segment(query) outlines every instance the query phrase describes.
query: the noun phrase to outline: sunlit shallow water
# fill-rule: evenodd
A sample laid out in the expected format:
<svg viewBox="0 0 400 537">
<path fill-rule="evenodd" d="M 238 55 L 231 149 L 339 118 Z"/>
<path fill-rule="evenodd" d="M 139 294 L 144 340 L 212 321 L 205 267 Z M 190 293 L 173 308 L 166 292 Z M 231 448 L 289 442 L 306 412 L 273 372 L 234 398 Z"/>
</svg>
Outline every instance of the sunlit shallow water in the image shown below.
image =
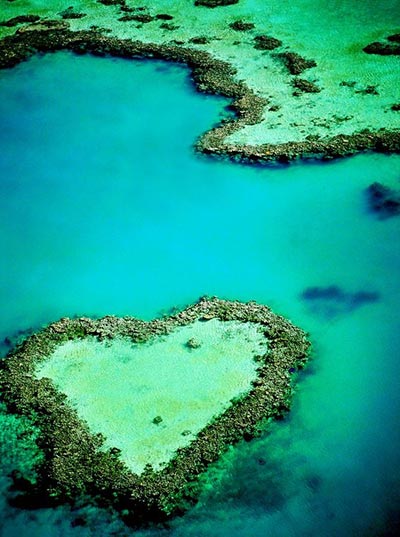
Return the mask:
<svg viewBox="0 0 400 537">
<path fill-rule="evenodd" d="M 398 521 L 400 384 L 398 374 L 400 278 L 399 219 L 379 220 L 367 207 L 364 189 L 375 180 L 399 188 L 400 164 L 399 156 L 365 155 L 328 164 L 297 164 L 289 167 L 251 168 L 196 157 L 191 146 L 198 135 L 217 121 L 226 100 L 194 94 L 186 70 L 170 65 L 98 59 L 59 54 L 38 58 L 0 75 L 1 154 L 0 241 L 1 335 L 7 337 L 67 315 L 132 314 L 148 320 L 174 307 L 182 307 L 204 294 L 265 303 L 310 332 L 314 347 L 312 365 L 299 379 L 291 413 L 262 438 L 233 448 L 206 476 L 201 503 L 168 530 L 143 530 L 142 535 L 204 536 L 388 535 Z M 29 513 L 12 509 L 3 503 L 3 535 L 104 535 L 124 532 L 118 522 L 99 510 L 87 512 L 87 526 L 70 526 L 77 515 L 64 508 Z M 336 286 L 343 292 L 330 297 L 304 299 L 306 288 Z M 361 301 L 354 298 L 367 291 L 374 299 Z"/>
<path fill-rule="evenodd" d="M 255 356 L 267 352 L 266 340 L 260 325 L 213 319 L 208 321 L 197 321 L 189 325 L 177 328 L 166 336 L 160 336 L 145 343 L 133 344 L 128 338 L 117 338 L 111 342 L 100 342 L 94 338 L 69 341 L 57 347 L 50 357 L 38 365 L 35 373 L 38 378 L 49 377 L 61 392 L 67 395 L 70 402 L 94 434 L 101 433 L 106 437 L 105 447 L 110 448 L 116 447 L 121 450 L 121 458 L 134 473 L 142 473 L 147 463 L 158 469 L 169 461 L 177 449 L 188 445 L 205 426 L 229 407 L 231 400 L 244 395 L 251 389 L 251 383 L 257 376 Z"/>
</svg>

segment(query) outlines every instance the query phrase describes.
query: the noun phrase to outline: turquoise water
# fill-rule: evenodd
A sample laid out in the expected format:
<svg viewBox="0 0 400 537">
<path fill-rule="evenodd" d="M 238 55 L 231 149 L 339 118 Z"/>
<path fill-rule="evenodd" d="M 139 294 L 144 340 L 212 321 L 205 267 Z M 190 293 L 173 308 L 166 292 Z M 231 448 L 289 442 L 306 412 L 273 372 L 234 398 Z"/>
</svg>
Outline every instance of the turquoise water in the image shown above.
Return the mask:
<svg viewBox="0 0 400 537">
<path fill-rule="evenodd" d="M 197 136 L 218 120 L 226 100 L 196 95 L 183 68 L 157 63 L 131 62 L 57 54 L 38 58 L 0 74 L 1 153 L 0 246 L 1 337 L 16 336 L 19 330 L 35 329 L 64 315 L 130 314 L 149 319 L 176 306 L 181 307 L 206 294 L 265 303 L 310 332 L 314 347 L 313 363 L 300 378 L 291 414 L 262 438 L 233 448 L 205 477 L 204 492 L 198 505 L 168 530 L 143 530 L 137 535 L 210 536 L 342 536 L 389 535 L 399 523 L 400 383 L 398 373 L 400 282 L 399 218 L 380 220 L 367 209 L 364 190 L 374 180 L 399 188 L 400 164 L 399 156 L 366 155 L 327 164 L 297 164 L 289 167 L 253 168 L 197 157 L 191 147 Z M 100 510 L 59 508 L 29 512 L 12 509 L 2 501 L 3 536 L 125 535 L 118 519 Z M 344 292 L 307 300 L 302 295 L 306 288 L 334 286 Z M 70 526 L 83 513 L 87 526 Z M 371 293 L 369 301 L 357 299 L 359 292 Z"/>
</svg>

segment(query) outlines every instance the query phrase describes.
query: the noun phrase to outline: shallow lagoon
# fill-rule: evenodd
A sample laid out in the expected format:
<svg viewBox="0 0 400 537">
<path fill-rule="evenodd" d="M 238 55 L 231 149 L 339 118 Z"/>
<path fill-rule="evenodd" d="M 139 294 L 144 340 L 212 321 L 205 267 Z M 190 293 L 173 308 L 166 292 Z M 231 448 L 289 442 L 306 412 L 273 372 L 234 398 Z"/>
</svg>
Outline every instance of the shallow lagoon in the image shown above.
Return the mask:
<svg viewBox="0 0 400 537">
<path fill-rule="evenodd" d="M 184 69 L 159 63 L 127 62 L 57 54 L 35 59 L 9 72 L 0 72 L 0 115 L 2 119 L 0 169 L 2 180 L 1 217 L 1 330 L 3 338 L 67 315 L 132 314 L 148 320 L 175 306 L 181 307 L 206 294 L 265 303 L 310 332 L 314 345 L 314 360 L 300 380 L 291 413 L 262 438 L 231 450 L 208 474 L 200 503 L 168 532 L 174 536 L 229 535 L 374 535 L 398 521 L 400 383 L 397 373 L 400 334 L 398 317 L 400 282 L 399 219 L 379 220 L 367 210 L 364 189 L 375 180 L 399 187 L 400 163 L 399 156 L 365 155 L 328 164 L 296 164 L 289 167 L 252 168 L 196 157 L 190 144 L 217 119 L 226 100 L 196 95 Z M 63 508 L 30 513 L 3 508 L 4 535 L 79 535 L 123 533 L 118 523 L 97 510 L 88 511 L 88 527 L 70 527 L 76 515 Z M 306 288 L 335 285 L 343 289 L 340 299 L 301 299 Z M 380 299 L 360 304 L 352 299 L 360 290 L 378 294 Z"/>
<path fill-rule="evenodd" d="M 148 463 L 158 470 L 166 465 L 178 448 L 186 447 L 202 429 L 230 406 L 230 401 L 246 394 L 252 388 L 251 383 L 257 376 L 255 356 L 267 352 L 266 340 L 259 325 L 235 321 L 223 322 L 217 319 L 198 321 L 176 329 L 166 336 L 158 336 L 145 343 L 133 344 L 131 340 L 119 337 L 110 342 L 100 342 L 94 338 L 70 341 L 58 346 L 51 356 L 37 367 L 36 374 L 37 378 L 49 377 L 61 392 L 67 395 L 70 402 L 94 434 L 101 433 L 106 437 L 105 448 L 118 447 L 121 451 L 121 458 L 133 472 L 140 474 Z"/>
</svg>

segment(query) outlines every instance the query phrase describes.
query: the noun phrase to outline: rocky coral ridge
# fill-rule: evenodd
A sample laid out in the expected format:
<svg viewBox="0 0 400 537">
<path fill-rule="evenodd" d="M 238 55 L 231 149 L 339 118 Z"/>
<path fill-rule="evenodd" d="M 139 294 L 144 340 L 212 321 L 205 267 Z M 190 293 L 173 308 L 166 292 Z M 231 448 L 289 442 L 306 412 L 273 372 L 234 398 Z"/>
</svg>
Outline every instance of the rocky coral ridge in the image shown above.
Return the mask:
<svg viewBox="0 0 400 537">
<path fill-rule="evenodd" d="M 226 62 L 214 59 L 209 53 L 195 49 L 184 47 L 182 42 L 161 44 L 147 43 L 104 35 L 102 29 L 94 27 L 90 30 L 71 31 L 66 20 L 43 20 L 32 24 L 20 27 L 15 34 L 4 38 L 0 42 L 0 69 L 14 66 L 37 52 L 46 52 L 69 49 L 79 54 L 88 53 L 103 56 L 108 55 L 127 58 L 157 58 L 169 61 L 186 63 L 192 70 L 192 75 L 199 91 L 220 94 L 233 99 L 231 107 L 236 114 L 235 118 L 224 119 L 218 126 L 205 133 L 196 144 L 196 148 L 203 153 L 228 157 L 233 160 L 266 162 L 273 161 L 288 162 L 297 158 L 320 158 L 331 159 L 365 150 L 373 150 L 387 153 L 400 151 L 400 130 L 359 131 L 351 135 L 339 135 L 329 138 L 310 136 L 301 141 L 272 144 L 251 145 L 225 142 L 228 136 L 247 126 L 259 123 L 263 118 L 263 113 L 268 103 L 266 99 L 258 95 L 243 82 L 235 80 L 236 70 Z M 315 66 L 313 60 L 307 60 L 293 53 L 285 53 L 284 59 L 280 54 L 280 59 L 289 62 L 286 67 L 297 72 Z M 295 87 L 295 92 L 298 96 L 305 91 L 314 93 L 320 90 L 314 83 L 301 79 L 294 79 L 293 83 L 302 87 Z M 100 0 L 125 5 L 124 0 Z"/>
<path fill-rule="evenodd" d="M 147 521 L 162 520 L 183 510 L 197 498 L 196 477 L 230 445 L 243 438 L 249 439 L 257 435 L 263 422 L 288 410 L 292 393 L 290 373 L 306 364 L 309 344 L 304 332 L 266 307 L 255 303 L 243 303 L 220 300 L 214 297 L 203 299 L 179 313 L 167 318 L 146 322 L 133 318 L 106 317 L 96 320 L 85 318 L 74 319 L 64 318 L 25 340 L 3 361 L 0 376 L 0 392 L 10 412 L 33 418 L 40 431 L 39 444 L 44 453 L 44 461 L 38 469 L 38 482 L 28 490 L 32 498 L 56 502 L 73 501 L 81 495 L 88 495 L 118 509 L 128 524 L 137 525 Z M 78 418 L 75 410 L 68 406 L 65 396 L 57 391 L 49 379 L 37 379 L 34 374 L 36 366 L 53 352 L 57 346 L 68 340 L 93 336 L 101 340 L 122 337 L 130 338 L 135 343 L 146 341 L 151 337 L 169 333 L 176 327 L 214 318 L 226 321 L 254 322 L 261 327 L 268 342 L 268 352 L 264 355 L 256 357 L 258 363 L 257 376 L 249 393 L 238 400 L 232 401 L 232 405 L 201 431 L 188 447 L 177 450 L 176 455 L 165 468 L 157 472 L 149 466 L 140 476 L 133 474 L 119 459 L 119 451 L 116 447 L 106 451 L 101 449 L 104 440 L 101 435 L 92 435 L 85 423 Z"/>
</svg>

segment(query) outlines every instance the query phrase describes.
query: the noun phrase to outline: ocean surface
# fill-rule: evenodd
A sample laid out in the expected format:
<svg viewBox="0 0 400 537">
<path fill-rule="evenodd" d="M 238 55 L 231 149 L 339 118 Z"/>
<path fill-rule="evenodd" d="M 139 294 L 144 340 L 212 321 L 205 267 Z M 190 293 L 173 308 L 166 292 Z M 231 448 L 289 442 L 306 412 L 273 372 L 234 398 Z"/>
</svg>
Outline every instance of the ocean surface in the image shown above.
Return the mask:
<svg viewBox="0 0 400 537">
<path fill-rule="evenodd" d="M 80 57 L 59 53 L 35 58 L 9 71 L 0 71 L 0 298 L 0 337 L 17 341 L 23 331 L 32 331 L 63 316 L 117 314 L 150 319 L 207 295 L 265 303 L 309 332 L 313 345 L 312 362 L 298 378 L 291 412 L 258 439 L 233 447 L 205 476 L 200 503 L 169 527 L 135 531 L 125 528 L 114 514 L 88 506 L 25 511 L 9 506 L 8 474 L 14 467 L 26 471 L 36 455 L 28 448 L 33 442 L 17 420 L 1 414 L 1 537 L 131 535 L 136 537 L 395 536 L 400 528 L 400 387 L 399 370 L 400 326 L 400 218 L 381 219 L 369 209 L 365 189 L 376 180 L 394 188 L 400 188 L 400 157 L 368 154 L 329 163 L 312 162 L 270 167 L 245 166 L 196 155 L 192 146 L 198 136 L 227 113 L 225 99 L 195 93 L 186 68 L 160 63 Z M 3 341 L 3 355 L 10 341 Z"/>
</svg>

